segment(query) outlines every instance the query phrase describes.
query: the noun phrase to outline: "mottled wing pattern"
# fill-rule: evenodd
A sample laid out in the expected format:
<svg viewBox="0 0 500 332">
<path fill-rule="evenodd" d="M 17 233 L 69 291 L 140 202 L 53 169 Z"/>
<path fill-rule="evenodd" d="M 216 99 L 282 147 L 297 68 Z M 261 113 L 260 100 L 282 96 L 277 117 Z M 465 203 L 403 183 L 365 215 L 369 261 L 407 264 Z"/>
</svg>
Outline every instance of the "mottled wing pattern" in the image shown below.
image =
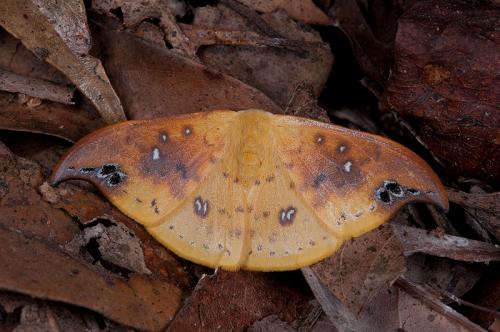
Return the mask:
<svg viewBox="0 0 500 332">
<path fill-rule="evenodd" d="M 242 261 L 248 254 L 248 242 L 246 238 L 248 233 L 246 227 L 247 210 L 245 194 L 242 187 L 229 174 L 235 167 L 235 159 L 231 153 L 226 153 L 226 157 L 222 159 L 205 179 L 177 209 L 163 218 L 161 223 L 156 226 L 146 228 L 152 235 L 166 246 L 181 256 L 195 262 L 213 267 L 221 267 L 227 270 L 236 270 L 241 267 Z"/>
<path fill-rule="evenodd" d="M 275 118 L 277 136 L 279 141 L 276 152 L 287 167 L 287 172 L 296 187 L 296 191 L 334 235 L 340 239 L 348 239 L 371 230 L 390 218 L 401 206 L 411 201 L 433 202 L 447 209 L 447 198 L 446 193 L 438 178 L 428 165 L 414 153 L 398 144 L 381 137 L 311 120 L 287 116 Z"/>
<path fill-rule="evenodd" d="M 273 115 L 262 111 L 250 110 L 245 112 L 217 111 L 157 120 L 133 121 L 111 126 L 93 133 L 76 144 L 57 166 L 51 182 L 73 178 L 91 181 L 122 211 L 143 225 L 156 239 L 181 256 L 201 264 L 233 270 L 241 268 L 266 271 L 295 269 L 316 262 L 336 251 L 345 240 L 371 230 L 386 220 L 401 206 L 411 201 L 426 201 L 447 207 L 446 194 L 436 175 L 418 156 L 398 144 L 379 137 L 319 122 L 294 117 Z"/>
<path fill-rule="evenodd" d="M 228 111 L 219 111 L 159 120 L 131 121 L 107 127 L 97 131 L 78 142 L 61 161 L 52 177 L 53 182 L 71 178 L 88 180 L 95 184 L 120 210 L 147 227 L 161 223 L 190 197 L 221 160 L 225 152 L 227 144 L 227 130 L 233 120 L 236 113 Z"/>
<path fill-rule="evenodd" d="M 332 253 L 342 244 L 342 240 L 337 239 L 323 222 L 315 213 L 297 190 L 295 182 L 287 173 L 286 167 L 277 157 L 277 151 L 273 151 L 275 158 L 266 160 L 263 164 L 261 176 L 256 179 L 256 183 L 250 192 L 248 200 L 250 209 L 248 223 L 250 249 L 248 257 L 245 261 L 243 267 L 250 270 L 263 270 L 267 271 L 288 270 L 298 268 L 316 262 Z"/>
</svg>

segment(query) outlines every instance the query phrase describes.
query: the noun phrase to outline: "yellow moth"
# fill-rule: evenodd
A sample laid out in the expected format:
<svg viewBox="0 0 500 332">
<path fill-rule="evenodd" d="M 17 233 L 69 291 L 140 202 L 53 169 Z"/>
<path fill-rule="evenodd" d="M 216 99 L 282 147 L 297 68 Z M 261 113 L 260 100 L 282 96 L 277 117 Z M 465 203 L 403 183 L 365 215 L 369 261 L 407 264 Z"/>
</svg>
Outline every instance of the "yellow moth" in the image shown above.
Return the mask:
<svg viewBox="0 0 500 332">
<path fill-rule="evenodd" d="M 296 269 L 316 262 L 334 253 L 345 240 L 372 230 L 387 220 L 404 204 L 414 201 L 432 202 L 446 209 L 448 205 L 446 193 L 438 178 L 427 164 L 415 154 L 397 143 L 377 136 L 303 118 L 273 114 L 257 110 L 241 111 L 214 111 L 160 119 L 124 122 L 101 129 L 84 138 L 68 151 L 54 171 L 52 181 L 56 183 L 68 179 L 83 179 L 93 182 L 115 206 L 142 225 L 160 242 L 180 256 L 200 264 L 232 270 L 242 269 L 268 271 Z"/>
</svg>

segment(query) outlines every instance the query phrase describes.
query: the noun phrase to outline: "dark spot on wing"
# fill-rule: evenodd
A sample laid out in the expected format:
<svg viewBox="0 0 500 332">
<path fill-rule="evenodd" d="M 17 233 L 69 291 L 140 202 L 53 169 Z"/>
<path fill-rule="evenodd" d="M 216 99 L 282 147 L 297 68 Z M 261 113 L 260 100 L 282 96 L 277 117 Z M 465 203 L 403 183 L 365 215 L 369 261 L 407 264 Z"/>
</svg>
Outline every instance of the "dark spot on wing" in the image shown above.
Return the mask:
<svg viewBox="0 0 500 332">
<path fill-rule="evenodd" d="M 281 209 L 278 216 L 280 224 L 283 226 L 288 226 L 292 224 L 295 219 L 297 213 L 297 209 L 292 206 L 289 206 L 289 207 L 285 209 Z"/>
<path fill-rule="evenodd" d="M 88 176 L 95 179 L 110 188 L 118 185 L 127 180 L 128 176 L 125 172 L 123 172 L 118 164 L 110 164 L 105 164 L 100 167 L 85 167 L 80 169 L 79 172 L 80 174 Z"/>
<path fill-rule="evenodd" d="M 177 162 L 176 165 L 176 171 L 181 174 L 182 179 L 187 179 L 188 177 L 188 172 L 185 164 L 181 162 Z"/>
<path fill-rule="evenodd" d="M 317 175 L 313 182 L 313 187 L 318 188 L 321 184 L 322 183 L 327 180 L 327 176 L 323 173 L 321 173 Z"/>
<path fill-rule="evenodd" d="M 105 164 L 98 170 L 97 175 L 99 177 L 105 177 L 119 170 L 119 169 L 118 165 L 114 164 Z"/>
<path fill-rule="evenodd" d="M 413 196 L 417 196 L 420 195 L 420 191 L 416 189 L 412 188 L 407 188 L 402 186 L 397 182 L 393 180 L 386 180 L 376 189 L 375 193 L 375 197 L 377 200 L 387 204 L 391 204 L 395 201 L 400 199 L 404 199 L 409 194 Z"/>
<path fill-rule="evenodd" d="M 193 200 L 193 205 L 194 213 L 199 216 L 199 217 L 204 218 L 209 214 L 210 209 L 210 205 L 208 200 L 204 200 L 199 196 Z"/>
<path fill-rule="evenodd" d="M 274 176 L 270 175 L 271 176 L 266 177 L 266 181 L 269 183 L 270 183 L 274 180 Z"/>
</svg>

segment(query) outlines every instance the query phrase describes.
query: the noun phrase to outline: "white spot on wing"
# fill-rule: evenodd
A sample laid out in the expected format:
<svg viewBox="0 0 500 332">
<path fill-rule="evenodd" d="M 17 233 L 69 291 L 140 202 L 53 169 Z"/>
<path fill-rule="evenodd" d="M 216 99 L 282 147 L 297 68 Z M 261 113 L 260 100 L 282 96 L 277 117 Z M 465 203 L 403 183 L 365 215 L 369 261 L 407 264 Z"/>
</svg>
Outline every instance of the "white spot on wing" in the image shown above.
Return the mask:
<svg viewBox="0 0 500 332">
<path fill-rule="evenodd" d="M 152 154 L 152 158 L 153 160 L 157 160 L 160 159 L 160 152 L 158 148 L 154 148 Z"/>
<path fill-rule="evenodd" d="M 347 161 L 343 166 L 344 171 L 346 172 L 350 172 L 352 168 L 352 163 L 351 161 Z"/>
</svg>

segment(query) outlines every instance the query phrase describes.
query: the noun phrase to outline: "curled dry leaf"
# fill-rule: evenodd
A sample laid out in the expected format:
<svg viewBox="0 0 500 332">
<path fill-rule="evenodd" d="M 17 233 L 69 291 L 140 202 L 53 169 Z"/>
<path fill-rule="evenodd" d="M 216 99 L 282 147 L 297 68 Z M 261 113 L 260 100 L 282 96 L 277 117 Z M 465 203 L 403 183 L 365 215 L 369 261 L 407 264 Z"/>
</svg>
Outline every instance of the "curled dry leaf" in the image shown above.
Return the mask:
<svg viewBox="0 0 500 332">
<path fill-rule="evenodd" d="M 381 99 L 382 108 L 392 109 L 404 116 L 412 118 L 413 125 L 417 133 L 434 154 L 443 162 L 450 173 L 470 176 L 500 182 L 500 136 L 499 132 L 500 114 L 498 110 L 500 94 L 498 93 L 500 65 L 500 34 L 498 30 L 498 18 L 500 14 L 500 7 L 484 2 L 473 2 L 442 1 L 438 5 L 433 1 L 426 0 L 417 2 L 402 15 L 399 21 L 395 44 L 395 64 L 385 92 Z"/>
<path fill-rule="evenodd" d="M 140 329 L 157 330 L 165 326 L 173 316 L 180 305 L 182 290 L 177 286 L 182 278 L 178 280 L 157 270 L 158 263 L 148 267 L 154 272 L 154 277 L 146 277 L 133 273 L 126 279 L 94 266 L 77 255 L 72 255 L 61 249 L 80 233 L 79 227 L 68 214 L 45 201 L 36 190 L 44 182 L 39 167 L 35 163 L 15 156 L 4 146 L 0 146 L 0 164 L 4 166 L 0 171 L 0 236 L 5 250 L 0 251 L 0 288 L 27 294 L 32 296 L 65 302 L 88 308 L 120 323 Z M 148 258 L 157 256 L 156 252 L 145 252 L 146 262 L 152 261 Z M 169 273 L 183 275 L 173 269 Z M 52 201 L 58 201 L 63 198 L 53 197 Z M 76 194 L 70 201 L 79 199 Z M 176 270 L 183 270 L 176 265 Z"/>
<path fill-rule="evenodd" d="M 25 47 L 21 42 L 2 28 L 0 28 L 0 68 L 20 75 L 52 82 L 58 85 L 65 86 L 71 85 L 71 81 L 62 73 L 51 65 Z"/>
<path fill-rule="evenodd" d="M 327 15 L 315 5 L 312 0 L 236 0 L 259 12 L 269 13 L 281 10 L 286 11 L 291 18 L 303 23 L 327 25 L 331 23 L 331 21 Z"/>
<path fill-rule="evenodd" d="M 21 40 L 24 45 L 38 56 L 54 66 L 66 75 L 80 90 L 86 96 L 90 99 L 96 108 L 107 122 L 118 122 L 126 119 L 119 100 L 110 84 L 105 72 L 99 60 L 87 55 L 79 55 L 73 52 L 55 30 L 55 26 L 50 21 L 31 0 L 5 0 L 0 8 L 0 23 L 3 27 L 17 38 Z M 80 5 L 81 1 L 75 1 Z"/>
<path fill-rule="evenodd" d="M 101 118 L 94 119 L 87 111 L 80 107 L 76 106 L 69 106 L 52 102 L 43 102 L 35 108 L 30 107 L 25 104 L 21 104 L 18 99 L 14 95 L 0 92 L 0 129 L 32 132 L 45 134 L 62 138 L 71 142 L 75 142 L 85 135 L 105 125 Z"/>
<path fill-rule="evenodd" d="M 144 119 L 191 113 L 216 109 L 236 109 L 259 108 L 278 113 L 283 112 L 275 103 L 261 92 L 231 77 L 184 58 L 173 52 L 144 41 L 129 34 L 107 28 L 103 29 L 96 27 L 95 34 L 101 45 L 103 51 L 102 60 L 122 101 L 130 119 Z"/>
<path fill-rule="evenodd" d="M 175 318 L 172 322 L 167 331 L 171 332 L 182 331 L 210 331 L 214 330 L 229 331 L 243 331 L 252 323 L 272 314 L 279 315 L 279 318 L 285 321 L 292 321 L 297 318 L 304 302 L 311 299 L 311 295 L 307 291 L 306 286 L 301 290 L 297 285 L 300 281 L 300 275 L 262 273 L 252 272 L 238 272 L 234 273 L 217 270 L 214 275 L 202 277 L 195 289 Z"/>
</svg>

